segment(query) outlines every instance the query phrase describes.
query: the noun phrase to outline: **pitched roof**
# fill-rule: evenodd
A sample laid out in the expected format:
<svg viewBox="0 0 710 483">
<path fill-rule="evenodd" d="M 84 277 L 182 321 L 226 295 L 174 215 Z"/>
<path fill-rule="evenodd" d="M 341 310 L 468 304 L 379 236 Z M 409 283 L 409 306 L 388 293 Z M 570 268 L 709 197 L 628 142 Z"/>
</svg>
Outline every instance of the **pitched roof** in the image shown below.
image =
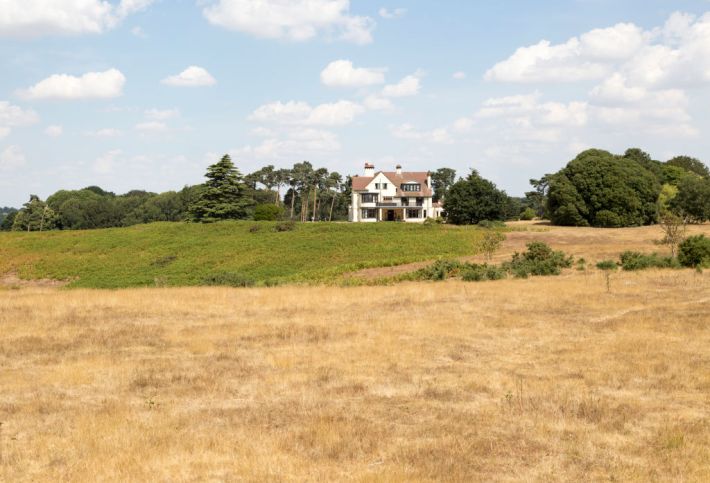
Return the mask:
<svg viewBox="0 0 710 483">
<path fill-rule="evenodd" d="M 352 189 L 355 191 L 364 191 L 379 173 L 383 174 L 396 188 L 396 196 L 404 196 L 415 197 L 419 196 L 426 197 L 434 195 L 431 189 L 427 184 L 429 172 L 402 172 L 399 174 L 396 172 L 387 172 L 381 171 L 371 177 L 363 176 L 356 176 L 352 177 Z M 400 185 L 407 183 L 416 183 L 421 185 L 421 191 L 411 192 L 409 191 L 405 192 L 401 190 Z"/>
</svg>

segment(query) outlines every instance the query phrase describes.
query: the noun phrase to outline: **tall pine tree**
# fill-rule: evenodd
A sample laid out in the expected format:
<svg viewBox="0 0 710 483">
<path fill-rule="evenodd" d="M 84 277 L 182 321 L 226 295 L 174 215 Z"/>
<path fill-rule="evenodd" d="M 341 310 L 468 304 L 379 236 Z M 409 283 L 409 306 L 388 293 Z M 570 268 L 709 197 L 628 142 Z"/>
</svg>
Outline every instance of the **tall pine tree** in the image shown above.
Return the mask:
<svg viewBox="0 0 710 483">
<path fill-rule="evenodd" d="M 247 193 L 247 187 L 244 183 L 242 175 L 234 165 L 229 155 L 224 155 L 219 162 L 208 167 L 206 175 L 207 180 L 203 186 L 198 197 L 190 206 L 190 215 L 193 220 L 205 223 L 231 219 L 245 219 L 248 215 L 248 209 L 252 202 Z"/>
</svg>

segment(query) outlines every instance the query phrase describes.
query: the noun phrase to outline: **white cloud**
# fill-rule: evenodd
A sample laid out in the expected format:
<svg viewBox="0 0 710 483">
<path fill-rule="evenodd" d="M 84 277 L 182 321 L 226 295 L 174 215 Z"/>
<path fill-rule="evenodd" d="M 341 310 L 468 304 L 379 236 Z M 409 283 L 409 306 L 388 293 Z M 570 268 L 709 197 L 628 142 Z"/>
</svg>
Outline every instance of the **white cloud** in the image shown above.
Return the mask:
<svg viewBox="0 0 710 483">
<path fill-rule="evenodd" d="M 168 77 L 162 80 L 162 83 L 167 85 L 179 87 L 192 87 L 211 86 L 216 84 L 216 79 L 205 69 L 198 66 L 190 66 L 179 74 Z"/>
<path fill-rule="evenodd" d="M 321 81 L 324 85 L 332 87 L 359 87 L 375 85 L 384 83 L 384 69 L 370 68 L 355 68 L 350 60 L 338 60 L 330 63 L 320 74 Z"/>
<path fill-rule="evenodd" d="M 418 94 L 421 87 L 420 80 L 417 75 L 409 75 L 396 84 L 385 85 L 382 94 L 387 97 L 403 97 L 414 96 Z"/>
<path fill-rule="evenodd" d="M 465 118 L 460 118 L 455 121 L 452 125 L 452 129 L 456 132 L 463 133 L 471 131 L 475 124 L 475 122 L 473 119 L 464 117 Z"/>
<path fill-rule="evenodd" d="M 171 109 L 167 109 L 163 110 L 155 109 L 149 109 L 144 111 L 144 115 L 146 119 L 155 120 L 161 121 L 171 119 L 180 116 L 180 111 L 176 108 Z"/>
<path fill-rule="evenodd" d="M 115 150 L 112 150 L 104 154 L 98 158 L 93 162 L 92 167 L 93 171 L 99 174 L 112 174 L 117 163 L 117 159 L 122 153 L 122 151 L 118 149 Z"/>
<path fill-rule="evenodd" d="M 21 147 L 15 145 L 11 145 L 1 152 L 0 153 L 0 171 L 8 171 L 20 168 L 26 164 L 26 157 Z"/>
<path fill-rule="evenodd" d="M 349 13 L 350 0 L 210 0 L 202 12 L 209 22 L 220 27 L 243 32 L 262 38 L 285 39 L 297 41 L 308 40 L 322 33 L 358 44 L 372 43 L 372 31 L 374 27 L 374 21 L 368 17 L 354 16 Z"/>
<path fill-rule="evenodd" d="M 104 32 L 115 27 L 126 17 L 144 9 L 155 0 L 122 0 L 117 6 L 104 0 L 1 0 L 0 5 L 0 36 L 33 37 L 49 35 L 72 35 L 88 33 L 95 34 Z"/>
<path fill-rule="evenodd" d="M 117 69 L 110 69 L 103 72 L 89 72 L 79 77 L 63 74 L 55 74 L 18 93 L 22 98 L 35 100 L 44 99 L 64 99 L 68 100 L 113 98 L 121 96 L 126 79 L 124 75 Z"/>
<path fill-rule="evenodd" d="M 113 128 L 104 128 L 88 133 L 90 136 L 110 138 L 113 137 L 118 137 L 123 134 L 121 130 Z"/>
<path fill-rule="evenodd" d="M 136 124 L 135 129 L 144 133 L 160 133 L 165 132 L 169 129 L 165 123 L 157 121 L 148 121 Z"/>
<path fill-rule="evenodd" d="M 461 71 L 457 71 L 459 72 L 455 72 L 452 76 L 453 79 L 458 80 L 462 80 L 466 79 L 467 76 L 466 73 L 465 73 Z"/>
<path fill-rule="evenodd" d="M 374 95 L 372 95 L 365 98 L 364 103 L 365 107 L 370 110 L 375 111 L 384 111 L 393 110 L 394 106 L 391 100 L 387 98 L 381 97 Z"/>
<path fill-rule="evenodd" d="M 537 125 L 585 126 L 588 119 L 588 103 L 575 101 L 566 104 L 557 102 L 540 102 L 540 93 L 535 94 L 510 96 L 489 99 L 484 102 L 482 107 L 477 113 L 478 118 L 492 118 L 507 119 L 513 127 L 527 127 Z"/>
<path fill-rule="evenodd" d="M 414 140 L 440 144 L 449 144 L 453 142 L 451 136 L 446 128 L 439 128 L 429 131 L 421 131 L 416 129 L 409 123 L 391 127 L 391 133 L 396 137 L 402 139 Z"/>
<path fill-rule="evenodd" d="M 333 133 L 328 131 L 309 128 L 300 128 L 279 134 L 273 132 L 271 136 L 255 146 L 248 145 L 231 151 L 232 156 L 243 158 L 268 159 L 307 157 L 313 155 L 331 154 L 340 150 L 341 146 L 337 136 Z"/>
<path fill-rule="evenodd" d="M 34 111 L 22 109 L 18 106 L 13 105 L 6 101 L 0 101 L 0 138 L 7 136 L 10 132 L 12 127 L 27 126 L 39 122 L 39 116 Z"/>
<path fill-rule="evenodd" d="M 45 134 L 51 137 L 55 138 L 61 136 L 63 133 L 63 127 L 60 125 L 50 125 L 52 126 L 48 126 L 45 130 Z"/>
<path fill-rule="evenodd" d="M 388 19 L 392 19 L 399 18 L 403 16 L 407 13 L 407 9 L 403 8 L 396 8 L 392 10 L 383 7 L 379 9 L 378 14 L 383 18 Z"/>
<path fill-rule="evenodd" d="M 631 84 L 649 87 L 663 87 L 700 84 L 710 81 L 710 12 L 698 18 L 688 14 L 677 12 L 670 16 L 663 27 L 645 31 L 631 23 L 621 23 L 609 28 L 595 29 L 555 46 L 545 39 L 534 45 L 520 48 L 509 58 L 498 63 L 486 72 L 485 78 L 492 81 L 511 82 L 571 82 L 602 79 L 618 73 L 622 74 Z"/>
<path fill-rule="evenodd" d="M 288 125 L 317 126 L 339 126 L 351 123 L 355 117 L 366 110 L 360 105 L 349 101 L 342 100 L 334 103 L 325 103 L 312 108 L 308 103 L 292 101 L 286 103 L 274 102 L 260 106 L 249 117 L 249 121 L 264 122 Z"/>
</svg>

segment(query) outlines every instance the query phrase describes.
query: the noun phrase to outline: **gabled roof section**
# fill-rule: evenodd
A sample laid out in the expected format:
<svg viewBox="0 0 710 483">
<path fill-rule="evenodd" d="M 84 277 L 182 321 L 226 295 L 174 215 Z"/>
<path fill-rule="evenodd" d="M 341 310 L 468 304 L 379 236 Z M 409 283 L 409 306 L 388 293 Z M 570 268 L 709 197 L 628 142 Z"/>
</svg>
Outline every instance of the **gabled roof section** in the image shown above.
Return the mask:
<svg viewBox="0 0 710 483">
<path fill-rule="evenodd" d="M 402 172 L 399 174 L 396 172 L 381 172 L 397 187 L 397 196 L 421 196 L 426 197 L 434 195 L 430 187 L 427 185 L 429 174 L 428 172 Z M 401 190 L 400 186 L 407 183 L 416 183 L 421 185 L 421 191 L 415 192 L 405 192 Z"/>
<path fill-rule="evenodd" d="M 374 180 L 374 177 L 368 177 L 354 176 L 351 178 L 352 184 L 352 189 L 355 191 L 362 191 L 366 190 L 367 186 Z"/>
</svg>

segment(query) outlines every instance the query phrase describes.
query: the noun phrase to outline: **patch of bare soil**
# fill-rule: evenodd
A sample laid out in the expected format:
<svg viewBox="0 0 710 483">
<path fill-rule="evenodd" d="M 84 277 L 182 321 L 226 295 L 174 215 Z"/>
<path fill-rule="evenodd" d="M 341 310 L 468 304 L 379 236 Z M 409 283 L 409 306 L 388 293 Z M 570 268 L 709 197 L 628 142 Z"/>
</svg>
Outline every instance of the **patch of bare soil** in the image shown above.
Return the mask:
<svg viewBox="0 0 710 483">
<path fill-rule="evenodd" d="M 41 288 L 61 287 L 67 285 L 70 281 L 65 281 L 48 279 L 26 280 L 19 278 L 16 273 L 9 273 L 4 275 L 0 275 L 0 288 L 40 287 Z"/>
</svg>

